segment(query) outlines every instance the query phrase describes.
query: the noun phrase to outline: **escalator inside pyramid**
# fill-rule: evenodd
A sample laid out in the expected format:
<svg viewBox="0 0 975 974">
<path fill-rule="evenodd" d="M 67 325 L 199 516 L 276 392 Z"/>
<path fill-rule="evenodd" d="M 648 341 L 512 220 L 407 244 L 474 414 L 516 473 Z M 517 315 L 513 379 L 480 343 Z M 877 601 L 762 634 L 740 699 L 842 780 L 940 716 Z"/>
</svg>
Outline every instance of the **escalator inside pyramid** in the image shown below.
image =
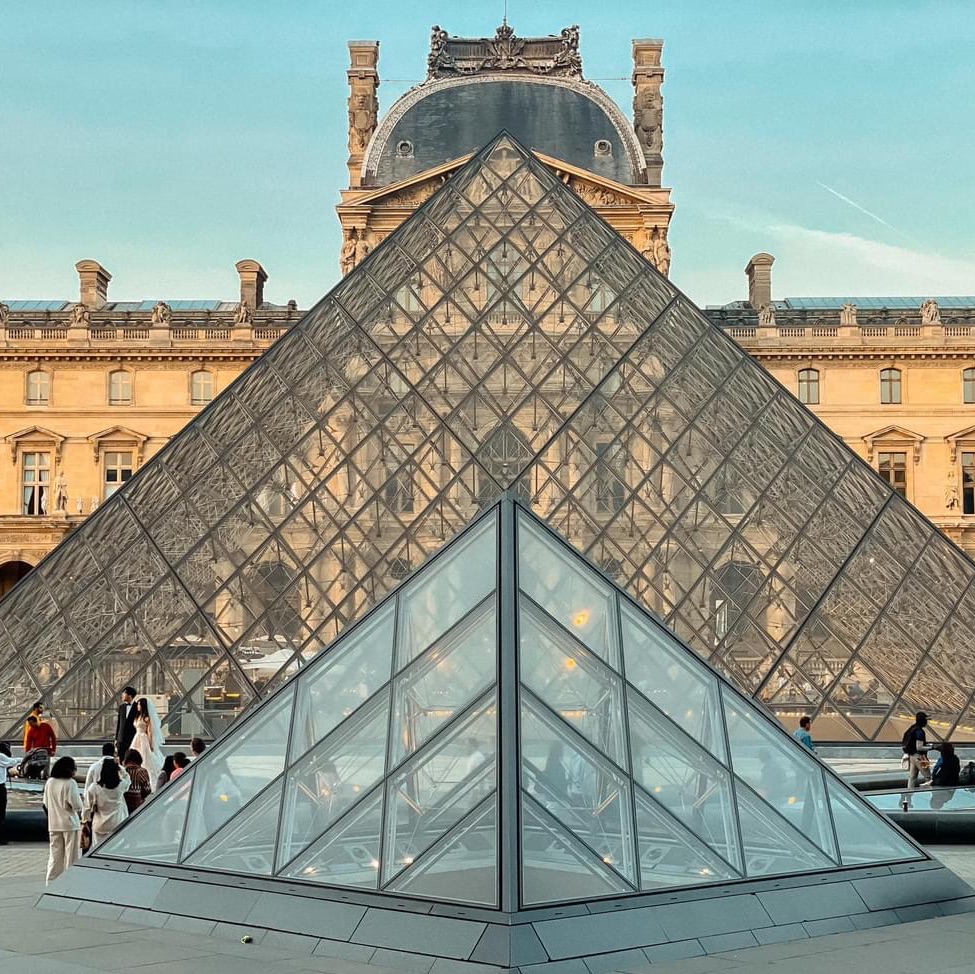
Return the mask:
<svg viewBox="0 0 975 974">
<path fill-rule="evenodd" d="M 975 634 L 974 564 L 729 338 L 512 135 L 501 133 L 444 179 L 443 185 L 254 364 L 0 602 L 0 715 L 6 737 L 16 733 L 33 698 L 42 699 L 67 740 L 111 738 L 120 690 L 130 684 L 156 697 L 170 738 L 219 737 L 236 714 L 280 687 L 504 492 L 514 492 L 533 512 L 737 686 L 791 723 L 799 712 L 814 714 L 821 739 L 898 741 L 916 709 L 928 708 L 936 735 L 966 741 L 970 678 L 952 651 Z M 208 706 L 214 691 L 233 708 Z"/>
</svg>

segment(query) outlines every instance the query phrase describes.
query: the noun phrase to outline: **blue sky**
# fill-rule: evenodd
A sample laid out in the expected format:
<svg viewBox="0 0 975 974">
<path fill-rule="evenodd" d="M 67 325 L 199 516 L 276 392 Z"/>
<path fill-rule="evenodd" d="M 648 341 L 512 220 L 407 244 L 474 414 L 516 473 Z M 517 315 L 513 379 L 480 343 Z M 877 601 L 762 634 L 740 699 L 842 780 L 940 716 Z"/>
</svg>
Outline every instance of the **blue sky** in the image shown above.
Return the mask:
<svg viewBox="0 0 975 974">
<path fill-rule="evenodd" d="M 346 39 L 380 39 L 381 112 L 423 74 L 431 24 L 468 36 L 494 33 L 503 2 L 350 3 L 247 0 L 0 2 L 0 298 L 70 298 L 78 292 L 74 262 L 92 256 L 112 271 L 114 299 L 235 298 L 237 259 L 256 257 L 269 272 L 268 300 L 309 305 L 336 281 L 339 234 L 333 208 L 346 181 Z M 665 184 L 674 188 L 673 279 L 698 303 L 720 303 L 745 296 L 744 265 L 754 252 L 774 253 L 774 295 L 849 294 L 975 294 L 975 124 L 975 14 L 970 0 L 817 0 L 638 0 L 597 4 L 563 0 L 509 0 L 509 20 L 522 35 L 557 32 L 564 24 L 580 23 L 585 70 L 630 113 L 630 38 L 652 36 L 665 38 Z"/>
</svg>

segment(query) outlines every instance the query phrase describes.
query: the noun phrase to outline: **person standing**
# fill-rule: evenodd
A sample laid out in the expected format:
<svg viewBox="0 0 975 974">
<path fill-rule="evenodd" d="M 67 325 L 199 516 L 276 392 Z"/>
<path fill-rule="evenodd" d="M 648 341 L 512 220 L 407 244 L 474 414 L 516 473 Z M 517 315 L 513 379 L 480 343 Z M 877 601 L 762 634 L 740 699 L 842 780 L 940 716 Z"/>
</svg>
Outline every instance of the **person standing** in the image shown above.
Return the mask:
<svg viewBox="0 0 975 974">
<path fill-rule="evenodd" d="M 115 733 L 116 753 L 120 761 L 125 759 L 136 733 L 136 728 L 135 724 L 136 714 L 134 702 L 138 692 L 133 686 L 126 686 L 122 693 L 122 702 L 118 708 L 116 734 Z"/>
<path fill-rule="evenodd" d="M 909 774 L 907 786 L 909 790 L 916 788 L 919 780 L 926 781 L 930 780 L 930 762 L 927 754 L 928 748 L 925 731 L 928 721 L 927 714 L 920 710 L 916 715 L 914 724 L 909 727 L 902 739 L 902 749 L 907 758 Z"/>
<path fill-rule="evenodd" d="M 207 746 L 204 740 L 199 737 L 193 737 L 190 744 L 191 752 L 190 760 L 194 761 L 201 757 Z"/>
<path fill-rule="evenodd" d="M 32 707 L 27 719 L 25 720 L 24 733 L 24 741 L 23 745 L 25 754 L 28 751 L 27 742 L 30 726 L 29 719 L 31 716 L 36 717 L 39 723 L 43 718 L 44 708 L 42 702 L 38 701 Z"/>
<path fill-rule="evenodd" d="M 811 717 L 805 715 L 800 718 L 799 727 L 792 735 L 795 739 L 812 753 L 816 753 L 816 750 L 811 733 Z"/>
<path fill-rule="evenodd" d="M 160 721 L 153 702 L 144 695 L 136 698 L 134 704 L 136 733 L 130 748 L 136 750 L 142 755 L 142 766 L 148 774 L 150 782 L 154 785 L 162 769 L 164 758 L 162 750 L 163 736 Z"/>
<path fill-rule="evenodd" d="M 102 745 L 101 756 L 90 765 L 86 774 L 84 792 L 86 793 L 90 785 L 97 781 L 103 766 L 107 760 L 115 762 L 115 744 L 111 742 L 107 742 Z"/>
<path fill-rule="evenodd" d="M 42 748 L 48 751 L 50 756 L 54 756 L 57 749 L 57 737 L 51 724 L 32 715 L 27 718 L 27 732 L 25 742 L 25 756 L 35 749 Z"/>
<path fill-rule="evenodd" d="M 17 766 L 19 761 L 12 757 L 10 745 L 5 742 L 0 742 L 0 845 L 6 845 L 5 821 L 7 802 L 7 780 L 11 769 Z"/>
<path fill-rule="evenodd" d="M 169 780 L 171 781 L 175 780 L 183 774 L 189 766 L 191 762 L 189 757 L 182 751 L 174 753 L 173 757 L 174 769 Z"/>
<path fill-rule="evenodd" d="M 86 818 L 92 823 L 92 849 L 103 841 L 128 817 L 128 809 L 125 796 L 130 784 L 129 775 L 120 768 L 112 757 L 103 763 L 98 780 L 86 787 L 84 798 Z"/>
<path fill-rule="evenodd" d="M 47 812 L 50 849 L 46 880 L 49 885 L 78 859 L 79 851 L 79 837 L 83 804 L 81 793 L 74 778 L 77 768 L 73 758 L 65 756 L 55 762 L 44 788 L 43 801 Z"/>
<path fill-rule="evenodd" d="M 158 791 L 164 787 L 171 779 L 176 768 L 176 766 L 173 755 L 167 755 L 164 760 L 161 770 L 155 782 L 154 791 Z"/>
<path fill-rule="evenodd" d="M 130 779 L 130 784 L 125 793 L 125 800 L 129 814 L 133 812 L 144 803 L 152 791 L 151 784 L 148 774 L 142 766 L 142 755 L 136 749 L 130 749 L 125 756 L 124 767 Z"/>
</svg>

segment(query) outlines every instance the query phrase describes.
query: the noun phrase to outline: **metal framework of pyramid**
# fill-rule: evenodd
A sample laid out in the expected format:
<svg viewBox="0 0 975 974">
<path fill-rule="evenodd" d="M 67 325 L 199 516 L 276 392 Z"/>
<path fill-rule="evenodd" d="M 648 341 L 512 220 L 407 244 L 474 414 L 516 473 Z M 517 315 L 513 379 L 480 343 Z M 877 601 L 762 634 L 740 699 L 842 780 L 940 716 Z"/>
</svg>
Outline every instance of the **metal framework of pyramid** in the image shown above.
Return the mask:
<svg viewBox="0 0 975 974">
<path fill-rule="evenodd" d="M 927 709 L 935 735 L 975 741 L 975 565 L 660 275 L 532 154 L 502 133 L 480 152 L 0 603 L 0 730 L 15 734 L 32 700 L 43 698 L 66 739 L 111 737 L 119 689 L 128 683 L 156 696 L 170 735 L 217 735 L 254 701 L 278 687 L 504 491 L 516 490 L 538 515 L 737 684 L 788 721 L 812 713 L 820 739 L 898 741 L 916 709 Z"/>
<path fill-rule="evenodd" d="M 460 920 L 470 908 L 499 912 L 529 924 L 556 907 L 611 899 L 619 910 L 632 898 L 648 908 L 661 893 L 693 892 L 702 903 L 734 884 L 742 895 L 753 891 L 754 881 L 787 876 L 813 885 L 876 876 L 876 867 L 915 862 L 943 899 L 959 884 L 751 701 L 747 699 L 510 496 L 483 514 L 298 675 L 256 708 L 92 854 L 85 863 L 150 867 L 150 876 L 207 883 L 208 875 L 259 880 L 298 898 L 310 889 L 330 897 L 352 890 L 375 910 L 432 908 Z M 109 900 L 116 881 L 85 869 L 86 898 Z M 632 935 L 654 937 L 636 913 Z M 892 881 L 910 888 L 914 879 L 905 873 Z"/>
</svg>

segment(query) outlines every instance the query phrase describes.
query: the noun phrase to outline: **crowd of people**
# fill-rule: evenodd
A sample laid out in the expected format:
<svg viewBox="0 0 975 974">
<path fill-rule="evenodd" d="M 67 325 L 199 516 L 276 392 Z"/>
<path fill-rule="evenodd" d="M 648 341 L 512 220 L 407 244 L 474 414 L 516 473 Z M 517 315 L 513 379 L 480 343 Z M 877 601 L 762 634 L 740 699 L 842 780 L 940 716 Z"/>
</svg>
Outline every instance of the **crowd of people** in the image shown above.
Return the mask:
<svg viewBox="0 0 975 974">
<path fill-rule="evenodd" d="M 79 787 L 77 762 L 67 755 L 56 758 L 57 736 L 51 724 L 44 720 L 43 704 L 35 704 L 25 722 L 23 759 L 14 758 L 7 742 L 0 742 L 0 844 L 7 844 L 4 832 L 8 776 L 14 773 L 45 779 L 43 797 L 49 836 L 48 884 L 59 876 L 85 851 L 104 842 L 140 805 L 181 775 L 207 747 L 201 738 L 192 738 L 190 756 L 181 751 L 164 757 L 163 750 L 164 737 L 159 717 L 151 698 L 139 694 L 134 686 L 125 687 L 118 710 L 115 739 L 102 745 L 100 756 L 88 767 L 83 785 Z"/>
</svg>

